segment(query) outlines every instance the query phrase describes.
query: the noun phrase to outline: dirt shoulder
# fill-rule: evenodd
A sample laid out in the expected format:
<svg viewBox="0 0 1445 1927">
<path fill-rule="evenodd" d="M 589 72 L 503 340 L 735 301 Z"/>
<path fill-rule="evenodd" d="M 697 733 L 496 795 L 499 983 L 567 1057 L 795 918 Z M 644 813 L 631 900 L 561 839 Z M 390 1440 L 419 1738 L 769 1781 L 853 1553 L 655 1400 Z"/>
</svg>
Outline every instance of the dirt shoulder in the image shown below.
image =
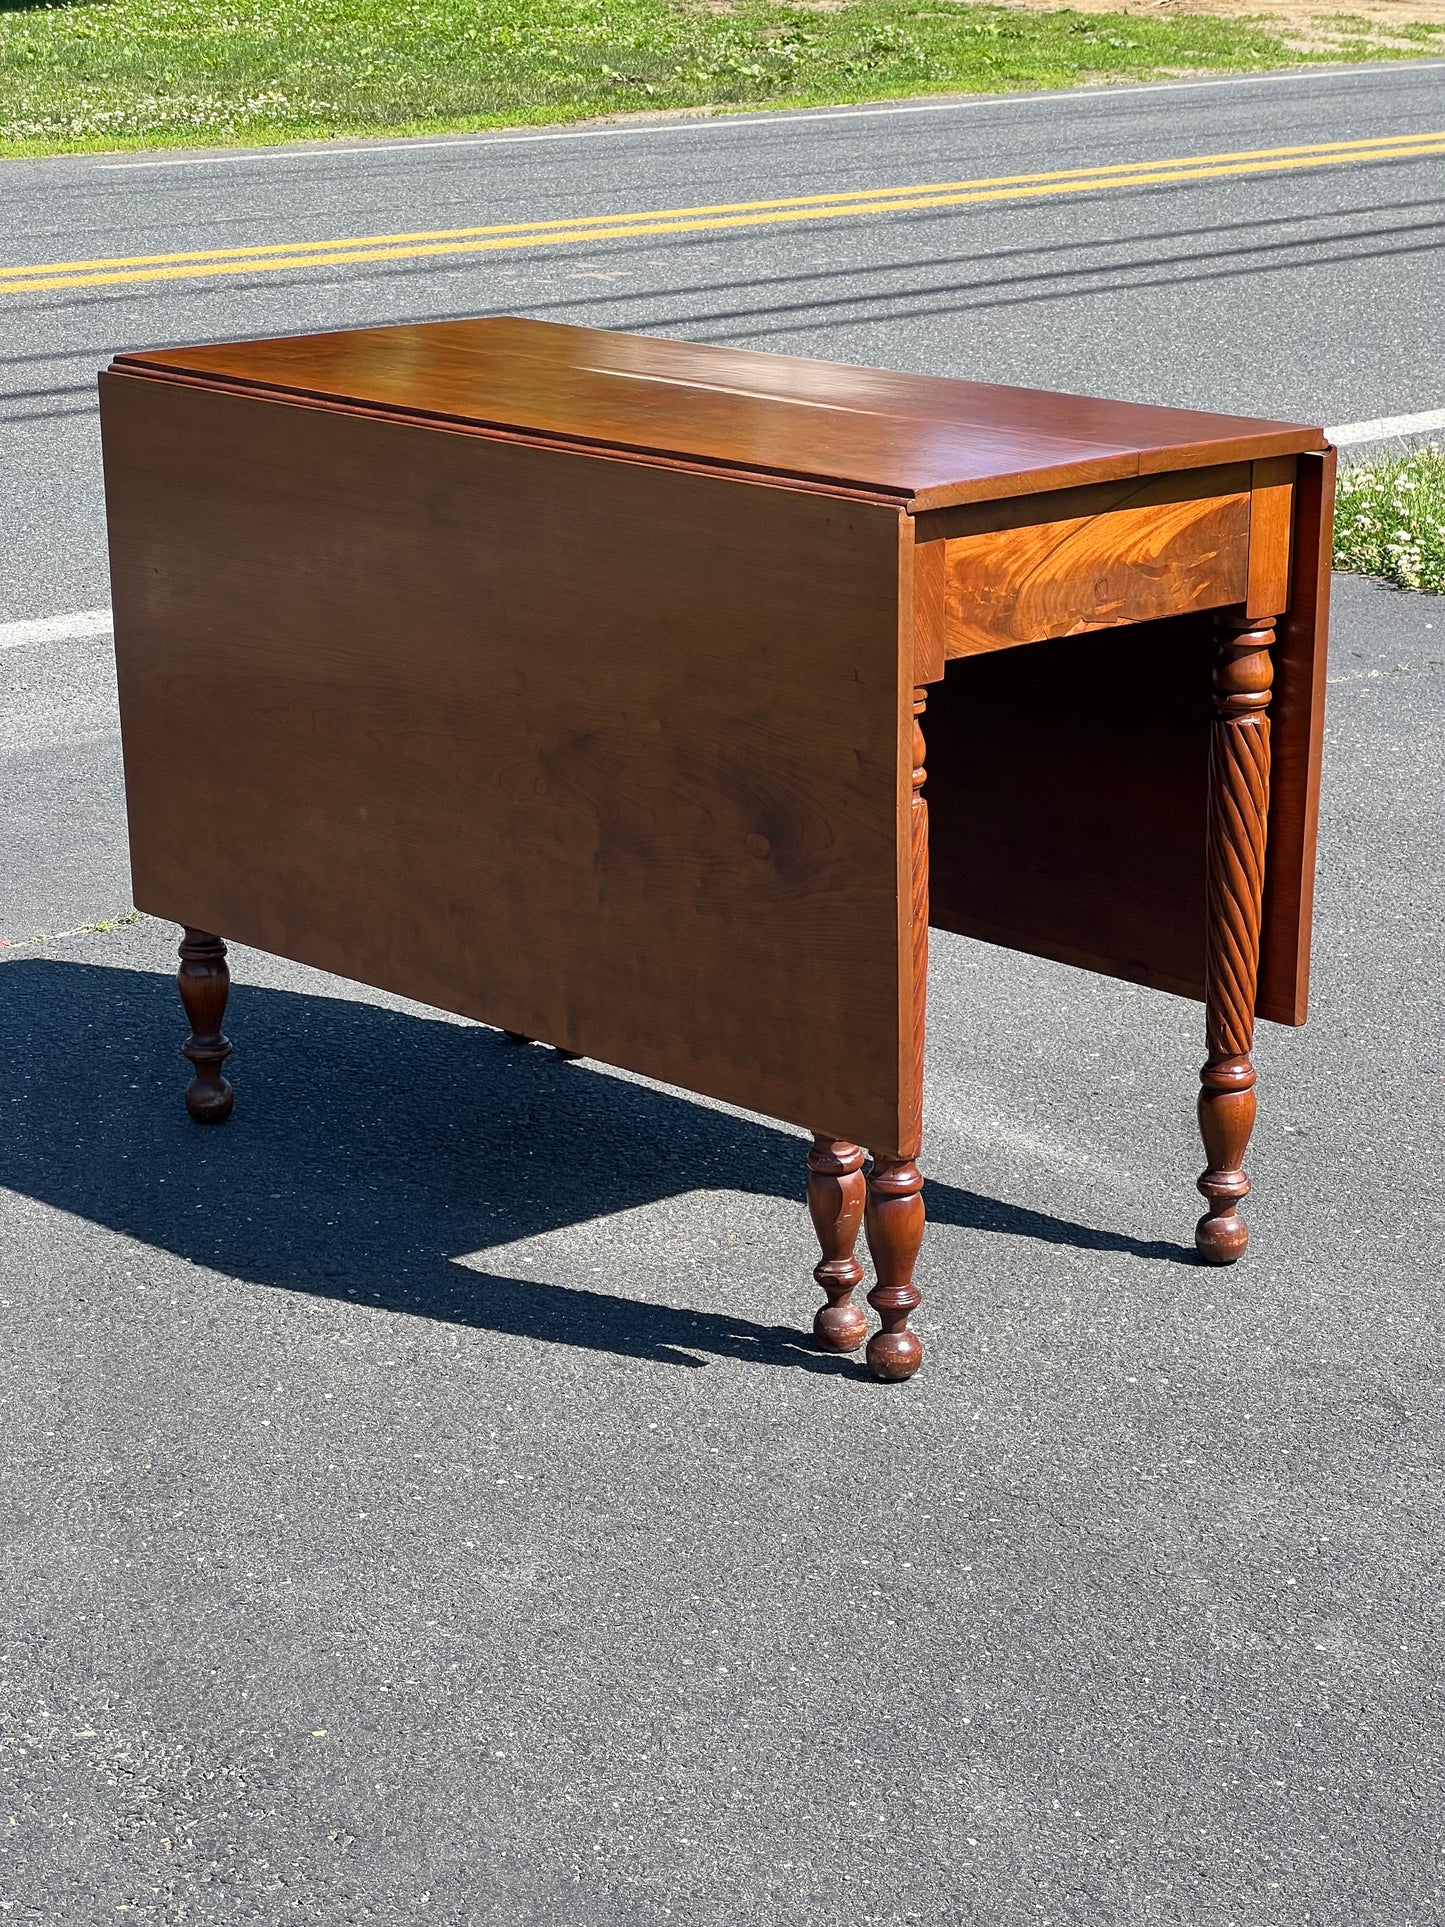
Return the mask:
<svg viewBox="0 0 1445 1927">
<path fill-rule="evenodd" d="M 1316 52 L 1335 44 L 1356 47 L 1363 36 L 1378 45 L 1413 45 L 1412 41 L 1392 35 L 1391 28 L 1424 25 L 1445 27 L 1445 0 L 1353 0 L 1348 9 L 1324 7 L 1305 0 L 1068 0 L 1071 10 L 1087 14 L 1120 13 L 1159 18 L 1191 15 L 1238 19 L 1256 19 L 1282 34 L 1291 42 Z M 1058 0 L 999 0 L 1030 11 L 1053 11 Z"/>
</svg>

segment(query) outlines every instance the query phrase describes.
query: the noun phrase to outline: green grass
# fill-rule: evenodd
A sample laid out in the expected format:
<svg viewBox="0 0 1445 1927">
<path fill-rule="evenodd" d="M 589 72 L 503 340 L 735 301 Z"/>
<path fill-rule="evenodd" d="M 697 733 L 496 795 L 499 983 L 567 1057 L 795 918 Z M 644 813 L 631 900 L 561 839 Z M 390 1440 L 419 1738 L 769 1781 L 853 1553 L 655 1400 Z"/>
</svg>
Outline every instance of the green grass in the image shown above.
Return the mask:
<svg viewBox="0 0 1445 1927">
<path fill-rule="evenodd" d="M 1341 469 L 1337 493 L 1334 561 L 1339 569 L 1385 579 L 1407 589 L 1445 593 L 1445 447 L 1431 445 L 1400 456 Z"/>
<path fill-rule="evenodd" d="M 1445 28 L 1393 27 L 1385 49 L 1360 20 L 1334 19 L 1329 48 L 1306 53 L 1255 21 L 1018 11 L 957 0 L 845 0 L 829 6 L 729 0 L 70 0 L 0 0 L 0 155 L 422 132 L 567 120 L 641 110 L 816 104 L 947 91 L 1000 91 L 1169 74 L 1240 70 L 1389 53 L 1426 53 L 1445 45 Z"/>
</svg>

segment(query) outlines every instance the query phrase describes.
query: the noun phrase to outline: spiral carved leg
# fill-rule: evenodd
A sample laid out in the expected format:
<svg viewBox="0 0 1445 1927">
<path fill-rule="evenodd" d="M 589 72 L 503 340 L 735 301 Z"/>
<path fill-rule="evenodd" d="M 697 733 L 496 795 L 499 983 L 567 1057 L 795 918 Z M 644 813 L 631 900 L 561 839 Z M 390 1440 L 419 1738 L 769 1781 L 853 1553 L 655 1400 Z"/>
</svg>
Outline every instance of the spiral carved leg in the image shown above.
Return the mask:
<svg viewBox="0 0 1445 1927">
<path fill-rule="evenodd" d="M 867 1299 L 880 1316 L 881 1328 L 869 1341 L 865 1358 L 870 1374 L 877 1379 L 895 1381 L 910 1378 L 922 1363 L 923 1347 L 918 1335 L 908 1328 L 909 1317 L 922 1300 L 912 1278 L 925 1233 L 925 1213 L 922 1177 L 914 1160 L 875 1156 L 868 1174 L 865 1225 L 868 1245 L 878 1279 Z"/>
<path fill-rule="evenodd" d="M 863 1220 L 867 1185 L 863 1174 L 864 1150 L 850 1142 L 817 1133 L 807 1157 L 807 1203 L 823 1256 L 812 1274 L 829 1301 L 817 1311 L 813 1326 L 814 1343 L 823 1351 L 846 1354 L 862 1347 L 867 1333 L 867 1319 L 861 1307 L 853 1301 L 853 1293 L 864 1274 L 854 1251 Z"/>
<path fill-rule="evenodd" d="M 1211 736 L 1206 862 L 1206 1003 L 1207 1061 L 1201 1073 L 1199 1120 L 1208 1163 L 1197 1184 L 1208 1206 L 1196 1229 L 1196 1246 L 1204 1263 L 1233 1264 L 1246 1250 L 1249 1231 L 1239 1209 L 1251 1186 L 1242 1166 L 1256 1114 L 1256 1074 L 1251 1061 L 1258 968 L 1269 790 L 1273 620 L 1232 617 L 1220 620 L 1214 680 L 1215 718 Z"/>
<path fill-rule="evenodd" d="M 224 943 L 219 937 L 186 926 L 179 951 L 178 987 L 191 1032 L 181 1049 L 195 1072 L 185 1094 L 186 1109 L 194 1120 L 207 1123 L 220 1122 L 231 1114 L 235 1094 L 220 1070 L 233 1049 L 221 1030 L 231 984 Z"/>
</svg>

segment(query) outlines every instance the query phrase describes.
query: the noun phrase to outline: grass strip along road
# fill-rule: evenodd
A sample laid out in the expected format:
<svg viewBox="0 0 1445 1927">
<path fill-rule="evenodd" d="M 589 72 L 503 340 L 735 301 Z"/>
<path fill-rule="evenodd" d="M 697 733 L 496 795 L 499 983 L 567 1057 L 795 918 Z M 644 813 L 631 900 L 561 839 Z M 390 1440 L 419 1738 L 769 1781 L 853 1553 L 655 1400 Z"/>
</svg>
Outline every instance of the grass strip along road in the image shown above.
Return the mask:
<svg viewBox="0 0 1445 1927">
<path fill-rule="evenodd" d="M 260 244 L 231 249 L 69 261 L 0 270 L 0 295 L 166 280 L 290 271 L 316 267 L 584 243 L 937 209 L 985 202 L 1146 188 L 1205 180 L 1414 159 L 1445 153 L 1445 130 L 1390 137 L 1116 164 L 1100 167 L 749 202 L 341 239 Z"/>
<path fill-rule="evenodd" d="M 258 143 L 351 134 L 415 133 L 576 120 L 623 111 L 833 103 L 936 93 L 1035 90 L 1103 80 L 1230 72 L 1445 52 L 1445 25 L 1332 17 L 1301 32 L 1288 22 L 1056 10 L 916 0 L 829 0 L 826 5 L 757 0 L 294 0 L 99 0 L 83 5 L 0 3 L 0 154 L 34 154 L 158 145 Z"/>
<path fill-rule="evenodd" d="M 1337 497 L 1335 532 L 1335 567 L 1389 581 L 1403 588 L 1445 595 L 1445 447 L 1432 445 L 1341 470 Z"/>
</svg>

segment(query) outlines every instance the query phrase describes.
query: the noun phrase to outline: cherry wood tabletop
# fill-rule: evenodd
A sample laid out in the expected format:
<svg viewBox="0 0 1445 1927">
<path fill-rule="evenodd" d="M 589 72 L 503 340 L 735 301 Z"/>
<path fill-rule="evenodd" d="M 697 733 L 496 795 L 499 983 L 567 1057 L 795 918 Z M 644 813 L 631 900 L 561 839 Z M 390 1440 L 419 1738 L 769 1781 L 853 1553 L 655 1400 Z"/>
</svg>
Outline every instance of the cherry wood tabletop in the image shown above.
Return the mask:
<svg viewBox="0 0 1445 1927">
<path fill-rule="evenodd" d="M 1198 467 L 1322 451 L 1326 444 L 1319 428 L 918 375 L 504 317 L 377 328 L 121 355 L 116 371 L 174 377 L 581 446 L 595 446 L 674 464 L 699 465 L 900 502 L 915 511 Z"/>
</svg>

